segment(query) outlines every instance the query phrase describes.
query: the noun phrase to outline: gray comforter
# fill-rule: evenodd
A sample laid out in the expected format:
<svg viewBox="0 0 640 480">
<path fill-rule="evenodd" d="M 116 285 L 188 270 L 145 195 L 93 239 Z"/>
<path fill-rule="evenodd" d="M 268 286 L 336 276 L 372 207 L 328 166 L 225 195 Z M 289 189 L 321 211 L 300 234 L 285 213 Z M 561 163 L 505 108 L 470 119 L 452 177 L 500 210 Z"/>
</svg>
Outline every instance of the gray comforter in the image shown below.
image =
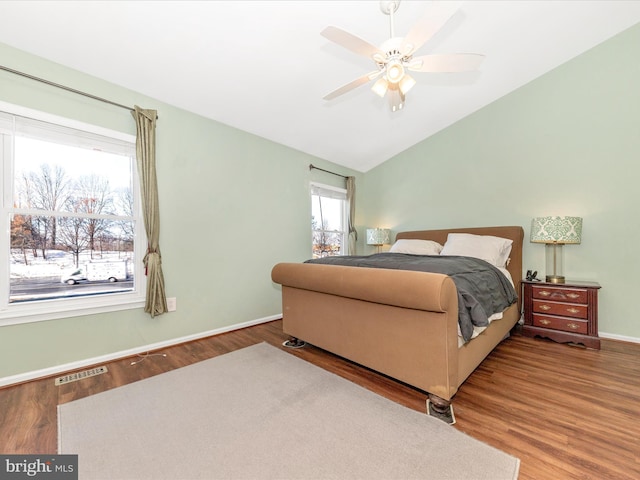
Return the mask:
<svg viewBox="0 0 640 480">
<path fill-rule="evenodd" d="M 510 281 L 497 268 L 485 261 L 471 257 L 455 256 L 434 256 L 393 253 L 380 253 L 367 256 L 338 256 L 307 260 L 305 263 L 315 263 L 363 267 L 422 271 L 445 274 L 452 278 L 458 290 L 459 318 L 460 331 L 466 342 L 472 337 L 474 326 L 487 326 L 489 316 L 502 311 L 517 301 L 517 295 Z"/>
</svg>

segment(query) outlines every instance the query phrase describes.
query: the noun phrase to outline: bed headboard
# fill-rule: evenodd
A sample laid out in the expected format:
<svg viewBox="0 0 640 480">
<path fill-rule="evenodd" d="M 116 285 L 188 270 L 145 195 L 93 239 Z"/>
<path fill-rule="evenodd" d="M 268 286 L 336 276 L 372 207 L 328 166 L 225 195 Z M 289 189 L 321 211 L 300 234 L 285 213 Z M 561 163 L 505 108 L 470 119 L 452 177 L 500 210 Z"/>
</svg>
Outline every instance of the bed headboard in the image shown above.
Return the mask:
<svg viewBox="0 0 640 480">
<path fill-rule="evenodd" d="M 448 233 L 468 233 L 478 235 L 488 235 L 510 239 L 513 241 L 510 259 L 507 269 L 512 277 L 519 300 L 519 306 L 521 303 L 521 287 L 520 285 L 523 273 L 522 266 L 522 253 L 524 234 L 523 228 L 519 226 L 498 226 L 494 227 L 484 227 L 462 228 L 434 230 L 413 231 L 401 232 L 396 235 L 396 239 L 419 239 L 432 240 L 444 245 L 447 239 Z"/>
</svg>

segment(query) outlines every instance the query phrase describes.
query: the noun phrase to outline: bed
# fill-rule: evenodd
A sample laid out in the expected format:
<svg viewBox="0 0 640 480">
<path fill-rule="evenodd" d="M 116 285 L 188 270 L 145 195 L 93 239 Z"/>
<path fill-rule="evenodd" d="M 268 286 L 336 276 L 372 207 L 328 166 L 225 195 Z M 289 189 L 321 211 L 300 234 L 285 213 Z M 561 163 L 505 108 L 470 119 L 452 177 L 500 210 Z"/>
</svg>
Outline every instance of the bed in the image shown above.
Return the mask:
<svg viewBox="0 0 640 480">
<path fill-rule="evenodd" d="M 501 313 L 502 318 L 493 321 L 476 337 L 467 341 L 460 341 L 458 301 L 459 293 L 451 276 L 445 274 L 395 269 L 308 263 L 278 263 L 272 270 L 272 280 L 282 286 L 283 330 L 294 341 L 301 340 L 408 384 L 428 394 L 427 410 L 433 407 L 435 414 L 449 415 L 451 401 L 462 383 L 509 332 L 520 319 L 523 229 L 518 226 L 491 227 L 400 232 L 395 240 L 428 240 L 444 246 L 450 233 L 510 240 L 511 245 L 506 268 L 512 279 L 516 300 Z"/>
</svg>

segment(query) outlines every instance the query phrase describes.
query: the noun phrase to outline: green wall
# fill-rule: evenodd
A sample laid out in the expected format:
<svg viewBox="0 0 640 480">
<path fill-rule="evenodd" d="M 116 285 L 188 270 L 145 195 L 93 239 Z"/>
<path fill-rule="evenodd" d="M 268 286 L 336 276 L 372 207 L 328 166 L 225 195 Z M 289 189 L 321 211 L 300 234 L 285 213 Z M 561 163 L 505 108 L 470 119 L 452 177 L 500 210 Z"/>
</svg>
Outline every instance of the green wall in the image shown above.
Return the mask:
<svg viewBox="0 0 640 480">
<path fill-rule="evenodd" d="M 0 378 L 70 363 L 271 317 L 281 313 L 280 289 L 270 281 L 270 269 L 280 261 L 301 261 L 311 256 L 309 181 L 345 186 L 343 179 L 307 168 L 309 164 L 359 178 L 361 174 L 210 120 L 0 44 L 0 58 L 3 65 L 106 98 L 124 105 L 137 105 L 158 110 L 157 143 L 157 164 L 161 214 L 161 245 L 167 297 L 177 297 L 177 310 L 152 319 L 140 309 L 0 327 Z M 135 126 L 130 112 L 0 71 L 0 100 L 129 133 L 135 135 Z"/>
<path fill-rule="evenodd" d="M 524 86 L 366 173 L 363 187 L 365 208 L 359 220 L 363 224 L 400 230 L 493 225 L 521 225 L 525 228 L 524 268 L 544 272 L 544 246 L 528 242 L 531 218 L 545 215 L 576 215 L 584 218 L 582 244 L 565 246 L 565 275 L 570 279 L 598 281 L 602 286 L 599 297 L 599 327 L 602 334 L 640 340 L 640 321 L 632 300 L 640 289 L 640 258 L 636 241 L 640 236 L 639 204 L 640 158 L 640 42 L 640 24 L 630 29 Z"/>
<path fill-rule="evenodd" d="M 360 233 L 359 251 L 371 253 L 363 247 L 364 228 L 378 226 L 399 230 L 492 225 L 523 225 L 528 236 L 531 217 L 550 214 L 583 216 L 583 244 L 565 247 L 565 273 L 569 278 L 599 281 L 603 287 L 600 294 L 600 331 L 609 336 L 640 340 L 640 325 L 631 300 L 640 288 L 638 257 L 635 239 L 640 237 L 640 223 L 637 218 L 640 147 L 640 61 L 640 26 L 636 26 L 528 84 L 363 175 L 72 70 L 0 44 L 0 58 L 5 65 L 124 104 L 159 110 L 157 153 L 161 214 L 161 248 L 168 296 L 177 298 L 177 311 L 151 319 L 142 309 L 0 327 L 0 378 L 48 368 L 266 318 L 281 313 L 279 288 L 270 281 L 271 266 L 281 261 L 299 261 L 310 257 L 310 209 L 308 187 L 310 180 L 341 186 L 340 178 L 307 169 L 309 163 L 357 178 L 357 227 Z M 134 134 L 133 120 L 126 111 L 0 71 L 0 100 Z M 525 242 L 524 267 L 544 271 L 544 246 Z"/>
</svg>

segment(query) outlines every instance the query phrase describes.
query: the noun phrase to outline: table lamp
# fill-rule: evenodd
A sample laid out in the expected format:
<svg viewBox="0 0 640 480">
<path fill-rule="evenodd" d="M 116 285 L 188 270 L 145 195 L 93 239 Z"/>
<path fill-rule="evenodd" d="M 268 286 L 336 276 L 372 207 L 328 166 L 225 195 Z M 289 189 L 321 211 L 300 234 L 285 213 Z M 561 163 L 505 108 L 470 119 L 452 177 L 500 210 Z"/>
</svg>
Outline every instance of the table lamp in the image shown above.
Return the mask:
<svg viewBox="0 0 640 480">
<path fill-rule="evenodd" d="M 550 283 L 565 283 L 565 278 L 563 274 L 562 248 L 564 244 L 580 244 L 582 231 L 582 217 L 558 216 L 549 216 L 545 217 L 537 217 L 532 220 L 530 241 L 534 243 L 545 243 L 546 269 L 546 281 Z"/>
<path fill-rule="evenodd" d="M 378 253 L 381 246 L 390 242 L 390 229 L 375 228 L 373 229 L 367 229 L 367 245 L 373 245 L 377 247 L 377 251 Z"/>
</svg>

